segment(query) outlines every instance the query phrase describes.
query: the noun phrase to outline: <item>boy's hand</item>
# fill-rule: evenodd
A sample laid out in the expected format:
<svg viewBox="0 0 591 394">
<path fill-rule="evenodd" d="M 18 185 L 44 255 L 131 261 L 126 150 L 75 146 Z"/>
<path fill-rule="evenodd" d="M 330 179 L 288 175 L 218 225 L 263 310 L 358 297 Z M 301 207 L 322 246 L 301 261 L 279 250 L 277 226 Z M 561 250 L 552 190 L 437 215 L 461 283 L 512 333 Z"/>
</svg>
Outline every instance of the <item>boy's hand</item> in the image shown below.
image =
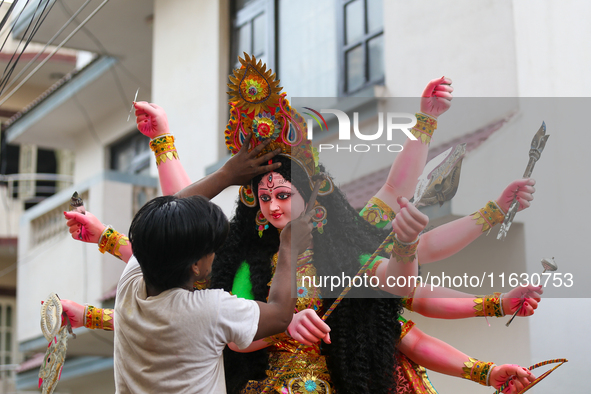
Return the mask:
<svg viewBox="0 0 591 394">
<path fill-rule="evenodd" d="M 280 243 L 290 245 L 296 248 L 298 254 L 305 252 L 307 248 L 311 246 L 312 242 L 312 237 L 311 232 L 313 228 L 311 221 L 312 216 L 315 211 L 314 207 L 322 180 L 319 180 L 315 182 L 315 187 L 303 213 L 295 220 L 290 221 L 280 235 Z"/>
<path fill-rule="evenodd" d="M 106 226 L 99 221 L 94 215 L 89 212 L 83 214 L 71 211 L 69 212 L 64 212 L 64 216 L 68 220 L 66 224 L 68 225 L 72 238 L 78 240 L 82 240 L 83 242 L 94 243 L 98 243 L 100 237 Z"/>
<path fill-rule="evenodd" d="M 249 152 L 248 149 L 253 134 L 249 134 L 245 139 L 239 152 L 229 159 L 220 170 L 227 176 L 229 185 L 248 185 L 252 179 L 258 175 L 273 171 L 281 166 L 281 163 L 265 164 L 275 156 L 282 151 L 279 148 L 258 158 L 257 156 L 272 140 L 269 138 Z"/>
<path fill-rule="evenodd" d="M 313 214 L 313 210 L 305 212 L 295 220 L 288 223 L 281 233 L 280 240 L 281 245 L 290 246 L 296 249 L 298 255 L 306 251 L 312 244 L 312 234 L 313 226 L 311 220 Z"/>
</svg>

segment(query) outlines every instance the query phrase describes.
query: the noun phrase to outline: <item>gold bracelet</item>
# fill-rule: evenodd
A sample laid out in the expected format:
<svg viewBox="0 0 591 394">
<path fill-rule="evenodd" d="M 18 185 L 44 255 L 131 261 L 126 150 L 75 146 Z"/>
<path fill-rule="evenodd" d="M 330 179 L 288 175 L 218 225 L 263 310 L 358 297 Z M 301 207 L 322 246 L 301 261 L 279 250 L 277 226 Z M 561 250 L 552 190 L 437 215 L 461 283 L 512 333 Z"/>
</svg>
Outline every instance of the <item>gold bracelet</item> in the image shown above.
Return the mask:
<svg viewBox="0 0 591 394">
<path fill-rule="evenodd" d="M 431 139 L 434 132 L 437 127 L 437 119 L 429 115 L 420 112 L 415 114 L 417 120 L 417 124 L 411 129 L 411 133 L 419 140 L 424 144 L 429 144 Z"/>
<path fill-rule="evenodd" d="M 495 201 L 491 200 L 483 208 L 472 214 L 472 219 L 475 219 L 477 225 L 482 225 L 482 232 L 488 231 L 497 224 L 504 221 L 505 214 L 497 204 Z"/>
<path fill-rule="evenodd" d="M 464 363 L 462 378 L 473 381 L 480 384 L 484 386 L 490 386 L 490 373 L 496 365 L 491 362 L 483 362 L 470 357 L 468 361 Z"/>
<path fill-rule="evenodd" d="M 154 152 L 156 159 L 157 167 L 168 160 L 179 159 L 177 151 L 174 144 L 174 136 L 168 134 L 161 136 L 155 138 L 150 141 L 150 149 Z"/>
<path fill-rule="evenodd" d="M 360 212 L 359 215 L 368 222 L 378 228 L 383 228 L 394 219 L 395 213 L 389 206 L 380 199 L 374 196 L 368 202 L 365 206 Z"/>
<path fill-rule="evenodd" d="M 419 241 L 420 236 L 417 237 L 417 239 L 410 243 L 405 243 L 399 240 L 396 235 L 393 239 L 393 245 L 392 254 L 398 262 L 407 263 L 414 261 Z"/>
<path fill-rule="evenodd" d="M 473 307 L 475 311 L 475 316 L 482 316 L 501 317 L 505 316 L 502 304 L 502 293 L 496 291 L 493 295 L 477 296 L 474 300 L 475 305 Z"/>
<path fill-rule="evenodd" d="M 283 333 L 278 334 L 268 337 L 264 338 L 263 341 L 271 345 L 273 345 L 279 342 L 286 341 L 284 340 L 288 339 L 292 337 L 286 331 Z"/>
<path fill-rule="evenodd" d="M 419 282 L 407 297 L 403 297 L 401 301 L 402 301 L 402 306 L 408 310 L 410 311 L 414 311 L 413 309 L 413 305 L 414 297 L 416 290 L 419 285 Z"/>
<path fill-rule="evenodd" d="M 96 308 L 93 306 L 86 306 L 84 320 L 84 326 L 89 329 L 100 329 L 109 331 L 113 331 L 113 309 Z"/>
<path fill-rule="evenodd" d="M 104 254 L 106 252 L 107 252 L 120 259 L 121 259 L 120 247 L 128 245 L 129 238 L 113 229 L 110 225 L 103 232 L 99 240 L 99 251 Z"/>
</svg>

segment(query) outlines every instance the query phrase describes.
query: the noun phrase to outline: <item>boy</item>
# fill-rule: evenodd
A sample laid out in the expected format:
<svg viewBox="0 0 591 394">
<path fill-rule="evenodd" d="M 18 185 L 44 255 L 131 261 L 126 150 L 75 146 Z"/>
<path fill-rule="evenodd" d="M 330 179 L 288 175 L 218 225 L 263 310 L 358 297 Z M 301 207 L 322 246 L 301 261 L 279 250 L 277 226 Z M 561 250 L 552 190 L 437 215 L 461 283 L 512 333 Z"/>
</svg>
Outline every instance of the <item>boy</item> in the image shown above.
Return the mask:
<svg viewBox="0 0 591 394">
<path fill-rule="evenodd" d="M 297 220 L 297 225 L 306 230 L 293 232 L 289 224 L 282 233 L 275 278 L 270 290 L 268 303 L 240 299 L 222 290 L 193 290 L 193 282 L 207 278 L 216 251 L 223 244 L 228 232 L 228 222 L 220 208 L 201 197 L 180 198 L 172 196 L 162 196 L 149 202 L 134 216 L 128 237 L 133 244 L 134 256 L 130 260 L 119 281 L 115 307 L 115 380 L 117 393 L 226 393 L 222 353 L 225 345 L 232 342 L 241 348 L 247 347 L 252 341 L 285 331 L 291 320 L 295 301 L 290 295 L 290 247 L 302 253 L 311 242 L 311 211 Z"/>
</svg>

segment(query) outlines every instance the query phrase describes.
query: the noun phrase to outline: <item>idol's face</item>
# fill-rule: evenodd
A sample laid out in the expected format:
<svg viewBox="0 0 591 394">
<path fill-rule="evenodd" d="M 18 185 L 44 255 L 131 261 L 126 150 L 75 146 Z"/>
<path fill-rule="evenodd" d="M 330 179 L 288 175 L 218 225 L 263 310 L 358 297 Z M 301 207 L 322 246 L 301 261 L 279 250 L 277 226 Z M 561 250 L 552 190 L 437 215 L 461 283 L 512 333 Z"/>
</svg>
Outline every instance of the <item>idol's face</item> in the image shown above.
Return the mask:
<svg viewBox="0 0 591 394">
<path fill-rule="evenodd" d="M 281 175 L 275 172 L 272 172 L 264 175 L 258 185 L 258 195 L 259 205 L 262 213 L 269 222 L 275 227 L 282 230 L 293 218 L 297 218 L 304 211 L 305 203 L 302 197 L 294 186 Z"/>
</svg>

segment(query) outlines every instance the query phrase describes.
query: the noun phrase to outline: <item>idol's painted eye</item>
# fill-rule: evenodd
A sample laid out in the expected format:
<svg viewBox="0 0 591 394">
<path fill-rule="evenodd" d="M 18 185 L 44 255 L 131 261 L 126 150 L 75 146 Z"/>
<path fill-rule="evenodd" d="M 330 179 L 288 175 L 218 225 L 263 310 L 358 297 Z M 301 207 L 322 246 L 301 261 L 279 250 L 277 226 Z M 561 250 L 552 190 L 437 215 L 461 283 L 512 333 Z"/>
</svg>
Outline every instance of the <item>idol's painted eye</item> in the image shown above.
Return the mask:
<svg viewBox="0 0 591 394">
<path fill-rule="evenodd" d="M 272 199 L 271 198 L 270 196 L 266 194 L 263 194 L 259 196 L 260 201 L 264 202 L 268 202 Z"/>
<path fill-rule="evenodd" d="M 286 200 L 290 198 L 292 194 L 291 193 L 283 192 L 284 193 L 279 193 L 277 194 L 277 198 L 280 200 Z"/>
</svg>

